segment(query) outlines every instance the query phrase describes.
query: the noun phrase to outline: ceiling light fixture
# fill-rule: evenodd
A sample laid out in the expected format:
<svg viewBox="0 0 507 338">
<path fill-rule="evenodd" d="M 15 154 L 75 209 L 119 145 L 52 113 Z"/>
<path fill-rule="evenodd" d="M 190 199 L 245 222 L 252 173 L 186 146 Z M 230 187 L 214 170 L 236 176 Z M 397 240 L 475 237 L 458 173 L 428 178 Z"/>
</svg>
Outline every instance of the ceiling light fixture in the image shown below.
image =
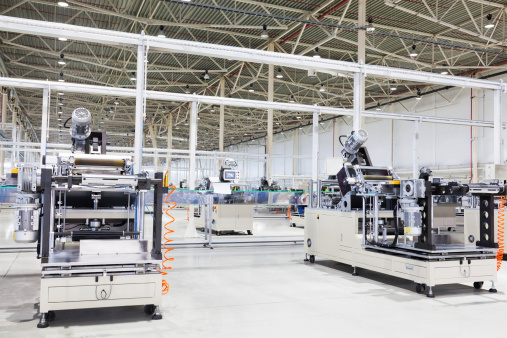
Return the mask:
<svg viewBox="0 0 507 338">
<path fill-rule="evenodd" d="M 185 92 L 186 94 L 190 94 L 190 89 L 188 83 L 185 88 Z"/>
<path fill-rule="evenodd" d="M 289 103 L 290 101 L 290 103 L 294 103 L 295 101 L 294 95 L 290 95 Z"/>
<path fill-rule="evenodd" d="M 269 38 L 269 36 L 267 32 L 267 26 L 265 23 L 263 26 L 263 30 L 260 36 L 260 37 L 265 39 Z"/>
<path fill-rule="evenodd" d="M 393 91 L 397 90 L 397 85 L 395 81 L 392 81 L 390 86 L 390 90 Z"/>
<path fill-rule="evenodd" d="M 210 78 L 209 73 L 208 75 L 208 70 L 205 70 L 204 77 L 203 75 L 204 80 L 209 80 Z"/>
<path fill-rule="evenodd" d="M 487 22 L 485 26 L 484 26 L 486 29 L 493 28 L 495 25 L 492 20 L 492 14 L 488 14 L 486 17 L 488 21 Z"/>
<path fill-rule="evenodd" d="M 164 31 L 164 26 L 161 25 L 159 29 L 159 31 L 157 37 L 161 38 L 165 38 L 166 37 Z"/>
<path fill-rule="evenodd" d="M 323 83 L 321 83 L 321 86 L 319 90 L 321 92 L 325 92 L 326 90 Z"/>
<path fill-rule="evenodd" d="M 381 107 L 379 101 L 377 104 L 376 110 L 379 111 L 381 110 Z"/>
<path fill-rule="evenodd" d="M 64 7 L 68 7 L 70 5 L 65 1 L 59 1 L 58 4 L 58 6 Z"/>
<path fill-rule="evenodd" d="M 215 112 L 214 105 L 212 105 L 211 108 L 210 112 L 213 113 Z"/>
<path fill-rule="evenodd" d="M 280 79 L 283 78 L 282 70 L 279 66 L 278 71 L 276 77 L 276 78 Z"/>
<path fill-rule="evenodd" d="M 58 80 L 60 82 L 64 82 L 65 81 L 63 77 L 64 76 L 63 72 L 60 72 Z"/>
<path fill-rule="evenodd" d="M 314 55 L 312 56 L 315 58 L 319 58 L 321 57 L 319 53 L 319 47 L 315 47 L 314 51 L 315 51 Z"/>
<path fill-rule="evenodd" d="M 420 100 L 422 99 L 422 95 L 420 89 L 417 89 L 417 95 L 416 100 Z"/>
<path fill-rule="evenodd" d="M 58 40 L 61 41 L 67 41 L 68 39 L 64 37 L 59 37 Z"/>
<path fill-rule="evenodd" d="M 58 62 L 58 64 L 63 65 L 67 64 L 66 63 L 64 59 L 64 54 L 62 54 L 64 53 L 60 54 L 60 58 Z"/>
<path fill-rule="evenodd" d="M 416 46 L 414 43 L 412 46 L 412 50 L 409 55 L 412 57 L 416 57 L 418 54 L 416 50 Z"/>
<path fill-rule="evenodd" d="M 136 81 L 136 74 L 137 73 L 133 72 L 132 71 L 130 80 L 132 81 Z"/>
<path fill-rule="evenodd" d="M 253 84 L 254 83 L 250 84 L 248 91 L 250 92 L 254 92 Z"/>
<path fill-rule="evenodd" d="M 372 17 L 368 17 L 367 21 L 368 23 L 366 27 L 366 31 L 371 33 L 371 32 L 375 31 L 375 28 L 372 23 L 373 23 L 373 21 Z"/>
</svg>

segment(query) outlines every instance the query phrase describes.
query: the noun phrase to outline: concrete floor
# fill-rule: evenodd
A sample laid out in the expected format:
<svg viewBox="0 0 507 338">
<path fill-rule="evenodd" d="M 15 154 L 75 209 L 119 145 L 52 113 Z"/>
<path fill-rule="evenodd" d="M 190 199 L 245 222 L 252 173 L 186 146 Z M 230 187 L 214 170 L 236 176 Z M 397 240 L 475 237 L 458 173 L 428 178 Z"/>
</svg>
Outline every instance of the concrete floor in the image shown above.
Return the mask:
<svg viewBox="0 0 507 338">
<path fill-rule="evenodd" d="M 60 311 L 56 312 L 56 320 L 48 329 L 37 329 L 40 269 L 40 263 L 35 257 L 35 253 L 21 250 L 0 250 L 0 336 L 96 337 L 112 336 L 177 337 L 363 337 L 369 336 L 386 337 L 473 337 L 489 335 L 504 336 L 507 329 L 505 314 L 507 310 L 507 263 L 499 273 L 498 293 L 492 294 L 487 291 L 488 285 L 482 290 L 475 290 L 469 285 L 440 286 L 435 288 L 436 299 L 430 299 L 414 293 L 414 283 L 361 269 L 357 277 L 351 276 L 349 266 L 319 259 L 313 265 L 303 261 L 303 245 L 268 245 L 218 246 L 213 250 L 196 247 L 177 248 L 174 252 L 173 270 L 169 273 L 170 293 L 164 297 L 162 309 L 165 318 L 159 321 L 152 321 L 144 315 L 142 307 Z M 0 216 L 1 244 L 6 244 L 7 216 L 1 211 Z M 279 220 L 261 220 L 266 227 Z"/>
</svg>

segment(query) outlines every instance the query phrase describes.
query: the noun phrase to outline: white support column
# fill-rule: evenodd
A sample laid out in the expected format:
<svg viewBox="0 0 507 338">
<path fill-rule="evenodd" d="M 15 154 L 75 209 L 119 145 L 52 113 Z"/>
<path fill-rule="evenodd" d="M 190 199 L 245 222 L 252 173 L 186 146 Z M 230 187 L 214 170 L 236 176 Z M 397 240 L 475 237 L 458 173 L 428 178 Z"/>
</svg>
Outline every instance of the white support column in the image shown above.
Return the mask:
<svg viewBox="0 0 507 338">
<path fill-rule="evenodd" d="M 198 105 L 196 101 L 191 101 L 190 122 L 189 149 L 190 154 L 189 163 L 188 188 L 191 190 L 195 190 L 196 170 L 196 158 L 197 136 L 197 125 Z M 186 230 L 185 237 L 198 237 L 198 235 L 195 227 L 194 216 L 194 205 L 189 205 L 189 223 Z"/>
<path fill-rule="evenodd" d="M 135 126 L 134 155 L 134 174 L 139 174 L 142 169 L 142 148 L 144 135 L 143 131 L 144 127 L 144 71 L 145 67 L 144 63 L 145 57 L 145 50 L 144 43 L 140 45 L 138 45 L 137 52 L 136 94 Z"/>
<path fill-rule="evenodd" d="M 173 118 L 172 113 L 169 113 L 168 117 L 167 118 L 167 129 L 168 127 L 167 134 L 167 149 L 172 149 L 172 136 L 173 122 Z M 169 153 L 167 157 L 167 167 L 168 173 L 167 171 L 168 178 L 168 182 L 171 183 L 172 181 L 171 171 L 172 161 L 172 153 Z"/>
<path fill-rule="evenodd" d="M 494 164 L 503 164 L 502 147 L 502 90 L 494 90 L 494 145 L 493 149 L 494 153 Z"/>
<path fill-rule="evenodd" d="M 267 129 L 266 144 L 266 153 L 269 156 L 266 163 L 266 177 L 271 184 L 272 180 L 272 158 L 271 158 L 273 151 L 273 109 L 268 109 Z M 268 67 L 268 101 L 273 103 L 274 97 L 274 65 L 270 64 Z M 268 51 L 274 51 L 274 43 L 270 42 L 268 45 Z"/>
<path fill-rule="evenodd" d="M 17 108 L 15 107 L 12 111 L 12 142 L 17 142 L 17 115 Z M 16 163 L 18 160 L 18 155 L 17 157 L 18 151 L 13 149 L 11 157 L 11 170 L 15 167 Z M 17 100 L 15 103 L 17 104 Z"/>
<path fill-rule="evenodd" d="M 298 130 L 297 128 L 293 130 L 292 135 L 293 141 L 292 145 L 293 149 L 293 156 L 298 156 L 299 154 L 299 135 Z M 295 176 L 299 175 L 299 158 L 293 158 L 292 162 L 292 175 Z"/>
<path fill-rule="evenodd" d="M 219 131 L 219 152 L 223 152 L 224 150 L 224 135 L 225 125 L 224 127 L 225 121 L 225 107 L 224 105 L 220 105 L 220 110 Z M 225 77 L 222 76 L 220 79 L 220 95 L 221 97 L 225 97 Z M 223 161 L 221 159 L 219 162 L 219 166 L 221 166 Z"/>
<path fill-rule="evenodd" d="M 197 136 L 197 115 L 198 111 L 197 102 L 193 101 L 191 104 L 190 121 L 190 128 L 189 149 L 190 153 L 189 168 L 189 178 L 188 185 L 190 190 L 195 190 L 196 170 L 196 158 Z"/>
<path fill-rule="evenodd" d="M 419 140 L 419 121 L 414 121 L 414 129 L 413 136 L 414 134 L 413 141 L 413 178 L 415 179 L 419 178 L 418 160 L 419 158 L 418 150 Z"/>
<path fill-rule="evenodd" d="M 313 114 L 313 119 L 312 146 L 312 179 L 315 186 L 317 184 L 318 176 L 318 168 L 319 146 L 319 138 L 318 134 L 319 128 L 319 113 L 315 112 Z"/>
<path fill-rule="evenodd" d="M 1 108 L 0 112 L 1 116 L 2 129 L 4 129 L 5 128 L 4 123 L 6 123 L 7 119 L 7 103 L 8 97 L 6 88 L 2 88 L 2 95 L 1 100 L 2 100 L 1 104 Z M 4 165 L 5 159 L 5 151 L 1 149 L 0 154 L 0 177 L 3 177 L 5 173 Z"/>
<path fill-rule="evenodd" d="M 354 75 L 354 84 L 353 82 L 354 87 L 353 94 L 354 94 L 353 103 L 354 104 L 353 111 L 354 115 L 353 116 L 353 131 L 357 131 L 362 128 L 362 123 L 361 114 L 362 110 L 361 108 L 364 103 L 364 98 L 362 88 L 364 80 L 363 75 L 362 77 L 362 72 L 355 72 Z"/>
<path fill-rule="evenodd" d="M 479 183 L 478 170 L 478 128 L 471 126 L 471 130 L 472 162 L 472 178 L 471 183 Z M 481 92 L 483 95 L 483 90 L 471 88 L 471 96 L 473 101 L 472 106 L 472 112 L 471 116 L 472 120 L 478 120 L 478 109 L 479 105 L 478 102 Z"/>
<path fill-rule="evenodd" d="M 40 149 L 41 155 L 41 162 L 43 156 L 46 155 L 47 145 L 47 135 L 49 103 L 50 92 L 48 88 L 44 88 L 43 91 L 42 113 L 41 134 L 40 141 L 41 145 Z"/>
<path fill-rule="evenodd" d="M 359 63 L 366 64 L 366 46 L 365 48 L 366 40 L 366 30 L 362 29 L 358 29 L 358 58 L 357 62 Z M 358 26 L 366 26 L 366 0 L 358 0 Z M 365 81 L 361 81 L 361 96 L 360 107 L 361 111 L 364 111 L 365 103 Z M 360 128 L 365 129 L 365 124 L 364 117 L 361 117 L 361 123 Z"/>
</svg>

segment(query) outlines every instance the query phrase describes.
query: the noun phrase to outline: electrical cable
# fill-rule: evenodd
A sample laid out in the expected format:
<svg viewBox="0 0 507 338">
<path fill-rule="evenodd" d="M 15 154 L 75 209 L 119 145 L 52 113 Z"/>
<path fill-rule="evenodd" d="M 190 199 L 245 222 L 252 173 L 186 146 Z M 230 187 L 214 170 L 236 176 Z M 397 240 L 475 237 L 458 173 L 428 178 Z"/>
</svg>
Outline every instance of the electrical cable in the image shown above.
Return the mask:
<svg viewBox="0 0 507 338">
<path fill-rule="evenodd" d="M 71 117 L 70 117 L 64 122 L 63 127 L 69 129 L 71 128 L 69 127 L 67 127 L 67 122 L 73 118 Z"/>
<path fill-rule="evenodd" d="M 497 235 L 498 249 L 496 259 L 497 257 L 497 272 L 501 268 L 504 252 L 504 234 L 505 206 L 506 200 L 505 196 L 501 196 L 499 200 L 498 207 Z"/>
<path fill-rule="evenodd" d="M 169 217 L 169 221 L 164 225 L 165 232 L 163 237 L 165 241 L 163 244 L 164 251 L 162 265 L 158 272 L 164 276 L 168 274 L 165 270 L 173 269 L 172 267 L 166 266 L 166 263 L 174 260 L 174 258 L 166 256 L 175 249 L 167 247 L 167 245 L 174 240 L 166 237 L 175 231 L 171 229 L 167 226 L 175 221 L 175 219 L 169 212 L 177 206 L 177 203 L 168 201 L 168 199 L 172 193 L 176 190 L 176 186 L 169 186 L 170 191 L 163 202 L 169 205 L 165 209 L 165 214 Z M 162 281 L 162 294 L 164 295 L 169 292 L 169 283 L 164 278 Z"/>
</svg>

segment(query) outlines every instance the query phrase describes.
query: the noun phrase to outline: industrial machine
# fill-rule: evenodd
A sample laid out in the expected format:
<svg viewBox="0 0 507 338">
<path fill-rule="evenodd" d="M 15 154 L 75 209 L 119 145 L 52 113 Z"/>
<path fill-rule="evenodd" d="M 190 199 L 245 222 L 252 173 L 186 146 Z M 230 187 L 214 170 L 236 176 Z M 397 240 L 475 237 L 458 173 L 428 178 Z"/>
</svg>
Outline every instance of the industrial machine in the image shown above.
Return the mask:
<svg viewBox="0 0 507 338">
<path fill-rule="evenodd" d="M 343 196 L 336 209 L 318 207 L 306 209 L 305 242 L 305 252 L 312 264 L 317 256 L 351 265 L 355 276 L 357 267 L 363 268 L 414 281 L 417 293 L 423 293 L 428 286 L 428 297 L 434 297 L 433 289 L 435 285 L 473 282 L 475 288 L 481 288 L 484 281 L 492 281 L 491 292 L 496 292 L 494 284 L 497 278 L 497 251 L 499 247 L 497 242 L 494 203 L 495 196 L 506 194 L 505 182 L 474 184 L 463 184 L 454 181 L 450 182 L 432 178 L 430 170 L 422 168 L 418 179 L 401 180 L 392 168 L 372 166 L 367 150 L 363 145 L 369 135 L 363 130 L 359 130 L 348 137 L 342 152 L 344 164 L 337 177 Z M 461 198 L 466 195 L 472 196 L 479 201 L 479 210 L 465 212 L 464 232 L 460 234 L 452 233 L 456 226 L 455 208 L 461 204 Z M 504 211 L 502 202 L 499 213 Z"/>
<path fill-rule="evenodd" d="M 94 135 L 84 121 L 91 121 L 88 110 L 79 107 L 73 112 L 71 132 L 73 150 L 88 148 L 88 154 L 70 153 L 44 158 L 42 167 L 31 165 L 20 165 L 19 169 L 14 238 L 16 242 L 37 242 L 37 256 L 41 261 L 40 321 L 37 327 L 44 328 L 55 318 L 55 311 L 59 310 L 144 305 L 144 311 L 155 319 L 161 319 L 160 309 L 162 290 L 162 278 L 160 273 L 162 254 L 162 212 L 163 194 L 168 191 L 163 185 L 163 174 L 157 173 L 153 179 L 144 174 L 133 175 L 131 157 L 105 155 L 105 143 L 102 132 Z M 144 216 L 145 194 L 153 188 L 154 206 L 151 240 L 147 240 Z"/>
<path fill-rule="evenodd" d="M 239 232 L 243 232 L 250 235 L 253 233 L 253 204 L 246 204 L 243 198 L 243 194 L 240 190 L 242 185 L 239 183 L 241 176 L 238 169 L 237 162 L 233 159 L 228 158 L 224 162 L 220 170 L 218 180 L 215 178 L 210 178 L 215 192 L 226 192 L 221 196 L 221 200 L 215 200 L 213 205 L 211 226 L 216 235 L 227 234 L 233 234 Z M 198 217 L 196 220 L 196 227 L 204 229 L 204 217 Z M 223 186 L 227 186 L 225 190 Z"/>
</svg>

